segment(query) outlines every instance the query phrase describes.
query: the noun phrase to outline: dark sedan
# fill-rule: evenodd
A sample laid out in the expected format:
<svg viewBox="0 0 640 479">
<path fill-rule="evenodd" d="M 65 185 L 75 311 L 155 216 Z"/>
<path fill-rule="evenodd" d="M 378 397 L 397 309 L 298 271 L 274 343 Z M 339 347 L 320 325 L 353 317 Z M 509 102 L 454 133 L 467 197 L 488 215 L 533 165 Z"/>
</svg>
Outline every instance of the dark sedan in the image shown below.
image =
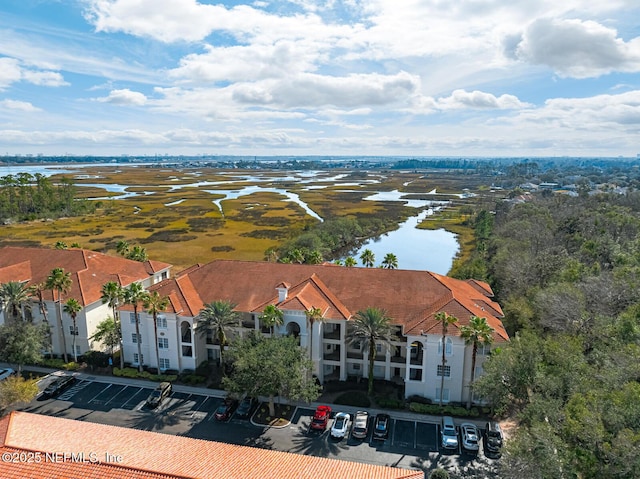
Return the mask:
<svg viewBox="0 0 640 479">
<path fill-rule="evenodd" d="M 375 419 L 374 425 L 373 434 L 376 439 L 381 439 L 383 440 L 387 438 L 389 431 L 391 418 L 388 414 L 378 414 Z"/>
<path fill-rule="evenodd" d="M 216 410 L 214 414 L 215 419 L 221 421 L 225 421 L 229 420 L 231 416 L 237 407 L 238 405 L 238 401 L 233 399 L 226 399 Z"/>
</svg>

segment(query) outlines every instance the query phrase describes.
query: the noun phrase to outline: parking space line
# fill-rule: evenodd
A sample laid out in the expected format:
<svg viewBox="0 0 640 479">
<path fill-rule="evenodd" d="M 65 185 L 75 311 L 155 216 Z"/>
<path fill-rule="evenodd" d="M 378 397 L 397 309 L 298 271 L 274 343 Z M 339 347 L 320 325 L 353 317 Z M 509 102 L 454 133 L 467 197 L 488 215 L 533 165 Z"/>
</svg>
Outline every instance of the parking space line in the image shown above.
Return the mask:
<svg viewBox="0 0 640 479">
<path fill-rule="evenodd" d="M 138 386 L 138 391 L 135 392 L 121 407 L 121 408 L 125 408 L 126 405 L 137 395 L 145 388 L 139 387 Z"/>
<path fill-rule="evenodd" d="M 105 403 L 105 405 L 109 404 L 110 402 L 123 392 L 126 391 L 129 387 L 128 385 L 124 385 L 126 386 L 121 390 L 115 394 L 108 400 Z"/>
<path fill-rule="evenodd" d="M 112 386 L 112 384 L 107 384 L 107 386 L 103 389 L 91 399 L 88 402 L 89 404 L 93 402 L 97 397 Z"/>
</svg>

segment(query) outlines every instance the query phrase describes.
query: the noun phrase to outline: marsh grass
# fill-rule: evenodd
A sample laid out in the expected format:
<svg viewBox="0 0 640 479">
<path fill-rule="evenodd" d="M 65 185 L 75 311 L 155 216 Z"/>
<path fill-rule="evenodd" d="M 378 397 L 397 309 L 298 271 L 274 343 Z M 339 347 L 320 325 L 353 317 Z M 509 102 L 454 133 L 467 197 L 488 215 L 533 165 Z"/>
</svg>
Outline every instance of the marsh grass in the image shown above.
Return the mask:
<svg viewBox="0 0 640 479">
<path fill-rule="evenodd" d="M 3 225 L 1 240 L 3 245 L 52 246 L 58 241 L 78 243 L 83 247 L 112 254 L 118 241 L 125 240 L 132 244 L 143 244 L 151 258 L 173 264 L 177 270 L 216 259 L 263 260 L 265 251 L 301 234 L 319 223 L 296 204 L 275 193 L 261 192 L 222 202 L 224 216 L 212 201 L 222 196 L 214 193 L 216 186 L 189 187 L 171 191 L 176 185 L 190 185 L 195 181 L 227 181 L 241 175 L 271 177 L 274 181 L 257 183 L 250 180 L 216 187 L 226 189 L 258 184 L 284 187 L 281 178 L 289 173 L 281 171 L 223 171 L 211 169 L 184 170 L 116 165 L 101 165 L 81 170 L 81 174 L 101 177 L 75 180 L 80 196 L 84 198 L 118 196 L 98 188 L 82 186 L 82 183 L 127 183 L 129 191 L 150 192 L 144 195 L 115 200 L 99 200 L 95 213 L 81 217 Z M 289 188 L 323 218 L 354 217 L 361 219 L 382 219 L 390 230 L 416 211 L 400 203 L 366 201 L 362 199 L 378 191 L 400 190 L 419 197 L 435 188 L 440 192 L 459 193 L 470 178 L 453 175 L 397 172 L 370 173 L 357 171 L 344 181 L 354 182 L 359 178 L 379 178 L 381 183 L 344 187 L 336 186 L 315 190 L 295 189 L 300 185 L 292 181 Z M 441 218 L 434 216 L 419 227 L 445 228 L 461 235 L 461 245 L 464 250 L 472 231 L 450 214 Z M 318 171 L 317 179 L 333 177 L 337 171 Z"/>
</svg>

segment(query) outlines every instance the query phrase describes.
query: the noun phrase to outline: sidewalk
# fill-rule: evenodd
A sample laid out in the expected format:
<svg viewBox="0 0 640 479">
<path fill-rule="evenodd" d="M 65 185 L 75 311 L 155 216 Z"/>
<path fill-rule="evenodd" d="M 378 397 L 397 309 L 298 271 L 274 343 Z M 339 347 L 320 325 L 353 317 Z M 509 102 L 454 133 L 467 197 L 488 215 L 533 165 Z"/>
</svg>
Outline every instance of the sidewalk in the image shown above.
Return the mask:
<svg viewBox="0 0 640 479">
<path fill-rule="evenodd" d="M 330 405 L 333 412 L 346 412 L 353 415 L 359 410 L 366 410 L 371 417 L 381 413 L 388 414 L 395 419 L 435 424 L 441 423 L 441 416 L 426 415 L 405 410 L 368 408 L 361 408 L 324 402 L 315 402 L 308 403 L 297 401 L 290 401 L 283 398 L 279 402 L 300 408 L 313 409 L 322 404 Z M 126 385 L 147 388 L 154 388 L 157 383 L 149 380 L 111 376 L 82 372 L 72 372 L 77 378 L 102 383 L 118 385 Z M 183 393 L 187 393 L 219 398 L 227 397 L 227 392 L 223 390 L 175 384 L 172 391 Z M 35 366 L 26 366 L 22 370 L 48 374 L 66 374 L 66 371 L 50 368 Z M 470 422 L 484 428 L 484 420 L 473 418 L 457 418 L 456 423 Z M 260 401 L 267 402 L 268 398 L 259 397 Z M 0 367 L 12 367 L 9 365 L 0 363 Z M 279 398 L 275 398 L 277 403 Z"/>
</svg>

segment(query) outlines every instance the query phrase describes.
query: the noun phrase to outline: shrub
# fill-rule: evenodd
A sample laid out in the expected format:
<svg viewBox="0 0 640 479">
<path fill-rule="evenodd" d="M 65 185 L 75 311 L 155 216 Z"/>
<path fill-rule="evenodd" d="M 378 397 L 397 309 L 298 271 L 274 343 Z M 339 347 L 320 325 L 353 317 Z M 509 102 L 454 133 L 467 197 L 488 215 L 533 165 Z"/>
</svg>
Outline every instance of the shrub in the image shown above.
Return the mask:
<svg viewBox="0 0 640 479">
<path fill-rule="evenodd" d="M 449 479 L 450 477 L 449 473 L 445 470 L 440 468 L 432 470 L 427 478 L 432 479 Z"/>
<path fill-rule="evenodd" d="M 436 404 L 423 404 L 415 402 L 410 402 L 409 409 L 413 412 L 434 415 L 447 415 L 461 417 L 480 417 L 480 411 L 475 407 L 469 410 L 461 406 L 450 405 L 440 406 Z"/>
<path fill-rule="evenodd" d="M 79 368 L 79 364 L 72 361 L 71 362 L 64 364 L 63 363 L 63 368 L 68 371 L 74 371 L 78 369 Z"/>
<path fill-rule="evenodd" d="M 92 350 L 85 353 L 84 358 L 87 364 L 93 368 L 98 367 L 103 368 L 108 366 L 109 355 L 105 353 L 100 351 L 96 351 Z"/>
<path fill-rule="evenodd" d="M 65 363 L 63 359 L 59 359 L 54 358 L 50 359 L 42 359 L 39 364 L 39 365 L 47 367 L 62 369 L 63 368 Z"/>
<path fill-rule="evenodd" d="M 334 401 L 335 404 L 345 405 L 359 407 L 370 407 L 371 403 L 370 399 L 365 393 L 358 391 L 353 391 L 349 392 L 346 392 L 338 396 Z"/>
<path fill-rule="evenodd" d="M 400 399 L 386 398 L 376 398 L 376 402 L 379 406 L 383 408 L 396 409 L 404 409 L 405 405 L 405 401 Z"/>
<path fill-rule="evenodd" d="M 422 404 L 433 404 L 432 399 L 417 395 L 410 395 L 407 400 L 410 402 L 414 402 Z"/>
</svg>

